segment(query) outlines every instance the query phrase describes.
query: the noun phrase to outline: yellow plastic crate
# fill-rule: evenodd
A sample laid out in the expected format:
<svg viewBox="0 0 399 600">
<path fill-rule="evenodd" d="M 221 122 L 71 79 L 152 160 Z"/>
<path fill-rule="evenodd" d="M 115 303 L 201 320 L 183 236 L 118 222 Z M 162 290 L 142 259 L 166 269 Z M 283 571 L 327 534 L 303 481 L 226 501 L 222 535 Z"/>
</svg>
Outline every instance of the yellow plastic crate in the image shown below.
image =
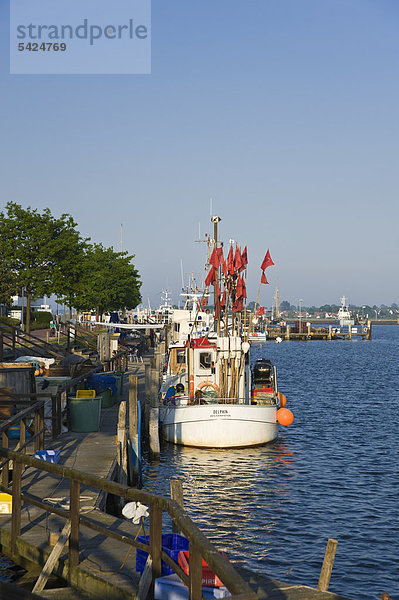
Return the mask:
<svg viewBox="0 0 399 600">
<path fill-rule="evenodd" d="M 12 497 L 10 494 L 4 493 L 0 493 L 0 514 L 12 514 Z"/>
<path fill-rule="evenodd" d="M 96 393 L 95 390 L 77 390 L 76 393 L 76 398 L 94 398 L 96 397 Z"/>
</svg>

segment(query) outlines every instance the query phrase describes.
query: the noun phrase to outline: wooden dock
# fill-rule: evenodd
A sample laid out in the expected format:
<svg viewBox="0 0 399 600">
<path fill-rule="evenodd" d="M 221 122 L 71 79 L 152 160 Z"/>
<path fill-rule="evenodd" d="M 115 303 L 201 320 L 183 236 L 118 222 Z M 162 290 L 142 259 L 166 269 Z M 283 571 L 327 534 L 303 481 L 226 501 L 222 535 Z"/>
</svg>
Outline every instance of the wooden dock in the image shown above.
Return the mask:
<svg viewBox="0 0 399 600">
<path fill-rule="evenodd" d="M 139 576 L 135 571 L 135 551 L 128 556 L 129 547 L 123 547 L 115 541 L 90 530 L 84 530 L 80 537 L 80 545 L 82 552 L 80 566 L 83 576 L 90 581 L 88 588 L 101 590 L 99 597 L 103 597 L 104 590 L 108 590 L 109 597 L 132 598 L 137 590 Z M 55 440 L 47 440 L 46 449 L 59 450 L 61 458 L 58 465 L 97 477 L 113 480 L 117 465 L 116 436 L 119 402 L 112 407 L 106 408 L 101 411 L 100 431 L 90 433 L 76 433 L 68 431 Z M 24 567 L 31 569 L 33 564 L 44 564 L 51 552 L 50 535 L 57 538 L 65 523 L 65 519 L 52 515 L 37 507 L 25 506 L 21 512 L 21 537 L 24 543 L 19 544 L 17 554 L 10 552 L 11 515 L 0 515 L 0 540 L 4 552 Z M 69 509 L 70 483 L 67 479 L 27 467 L 22 476 L 22 490 L 28 490 L 30 495 L 43 499 L 58 508 Z M 124 535 L 134 535 L 139 528 L 125 519 L 120 519 L 104 512 L 106 505 L 106 494 L 92 488 L 82 485 L 80 489 L 80 502 L 82 514 L 104 526 L 114 529 Z M 144 364 L 133 366 L 129 372 L 138 375 L 139 393 L 144 394 Z M 68 558 L 68 547 L 60 558 L 55 573 L 65 576 L 65 563 Z M 121 399 L 128 399 L 128 383 L 125 383 Z"/>
<path fill-rule="evenodd" d="M 102 411 L 99 432 L 87 433 L 65 432 L 55 439 L 46 439 L 46 448 L 60 451 L 60 463 L 39 469 L 29 463 L 32 459 L 14 458 L 12 491 L 13 495 L 13 515 L 0 514 L 0 541 L 2 552 L 29 570 L 32 588 L 44 565 L 54 559 L 50 569 L 53 574 L 52 589 L 38 589 L 32 598 L 55 598 L 59 600 L 84 600 L 91 598 L 111 600 L 144 599 L 150 589 L 143 587 L 143 580 L 135 570 L 136 548 L 135 537 L 144 533 L 151 535 L 150 552 L 153 558 L 152 577 L 160 572 L 161 558 L 171 563 L 161 550 L 162 512 L 166 510 L 172 518 L 175 526 L 189 538 L 192 572 L 188 578 L 177 568 L 178 573 L 189 588 L 190 598 L 196 600 L 201 598 L 200 572 L 202 556 L 226 583 L 233 597 L 242 600 L 270 598 L 274 600 L 346 600 L 341 596 L 303 586 L 285 584 L 225 562 L 203 534 L 197 529 L 177 502 L 113 483 L 114 476 L 117 470 L 117 447 L 116 443 L 119 403 Z M 105 512 L 108 495 L 120 496 L 130 500 L 136 499 L 150 506 L 150 524 L 148 530 L 144 531 L 126 519 Z M 148 356 L 144 363 L 130 363 L 128 373 L 138 376 L 138 397 L 150 407 L 155 404 L 151 395 L 154 389 L 157 360 Z M 61 545 L 59 555 L 54 555 L 54 543 L 64 529 L 65 539 L 69 539 L 69 545 Z M 129 388 L 126 376 L 121 400 L 128 400 Z M 22 496 L 26 500 L 21 508 L 17 499 Z M 102 482 L 102 491 L 95 487 L 98 481 Z M 43 507 L 43 503 L 52 506 L 51 511 Z M 0 586 L 0 599 L 6 586 Z M 15 592 L 15 598 L 28 598 Z M 12 597 L 8 586 L 6 598 Z M 54 575 L 60 579 L 54 581 Z"/>
</svg>

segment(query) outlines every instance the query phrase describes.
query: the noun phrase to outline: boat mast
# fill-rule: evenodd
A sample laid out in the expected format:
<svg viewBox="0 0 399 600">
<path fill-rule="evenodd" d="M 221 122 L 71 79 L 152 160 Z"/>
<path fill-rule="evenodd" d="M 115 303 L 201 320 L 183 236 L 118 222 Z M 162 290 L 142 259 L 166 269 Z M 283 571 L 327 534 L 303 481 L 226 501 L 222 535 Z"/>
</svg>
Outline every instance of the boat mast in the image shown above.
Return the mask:
<svg viewBox="0 0 399 600">
<path fill-rule="evenodd" d="M 214 226 L 214 238 L 213 240 L 214 244 L 214 248 L 217 249 L 218 224 L 221 220 L 222 219 L 218 216 L 212 216 L 211 218 L 211 222 L 213 222 Z M 218 300 L 217 287 L 215 284 L 214 289 L 214 304 L 215 316 L 216 314 L 217 304 Z M 217 331 L 218 327 L 217 322 L 218 324 L 219 318 L 218 320 L 214 319 L 214 331 Z M 218 281 L 218 274 L 216 278 Z"/>
</svg>

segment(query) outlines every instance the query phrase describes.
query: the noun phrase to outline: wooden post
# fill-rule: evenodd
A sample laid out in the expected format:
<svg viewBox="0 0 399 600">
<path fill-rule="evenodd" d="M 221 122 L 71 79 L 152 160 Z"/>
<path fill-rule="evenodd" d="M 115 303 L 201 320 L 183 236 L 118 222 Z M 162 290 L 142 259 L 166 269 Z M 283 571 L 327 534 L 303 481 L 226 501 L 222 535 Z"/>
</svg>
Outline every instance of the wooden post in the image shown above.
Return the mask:
<svg viewBox="0 0 399 600">
<path fill-rule="evenodd" d="M 150 408 L 149 421 L 149 434 L 150 450 L 150 454 L 152 458 L 158 458 L 160 455 L 159 430 L 159 408 Z"/>
<path fill-rule="evenodd" d="M 190 580 L 189 585 L 189 600 L 202 600 L 202 557 L 200 553 L 193 545 L 190 541 L 190 547 L 189 554 L 190 558 L 189 577 Z"/>
<path fill-rule="evenodd" d="M 329 584 L 334 561 L 338 541 L 334 539 L 328 539 L 325 555 L 319 579 L 317 590 L 319 591 L 326 592 L 328 589 Z"/>
<path fill-rule="evenodd" d="M 117 455 L 118 457 L 118 482 L 122 485 L 128 485 L 127 451 L 126 421 L 126 401 L 121 401 L 119 407 L 117 431 L 118 451 Z"/>
<path fill-rule="evenodd" d="M 372 338 L 372 325 L 371 320 L 368 320 L 367 323 L 367 334 L 366 338 L 367 340 L 371 340 Z"/>
<path fill-rule="evenodd" d="M 287 341 L 288 340 L 290 339 L 290 326 L 287 322 L 286 329 L 285 337 Z"/>
<path fill-rule="evenodd" d="M 68 574 L 69 582 L 71 581 L 73 569 L 79 564 L 79 526 L 80 504 L 80 483 L 72 478 L 70 481 L 70 516 L 71 528 L 69 548 L 69 565 Z"/>
<path fill-rule="evenodd" d="M 36 435 L 40 430 L 40 414 L 38 409 L 36 409 L 34 415 L 34 434 Z M 34 438 L 34 450 L 35 452 L 39 450 L 40 450 L 40 436 Z"/>
<path fill-rule="evenodd" d="M 3 466 L 1 472 L 1 481 L 3 486 L 8 487 L 9 483 L 9 461 L 7 460 Z M 5 431 L 3 431 L 2 436 L 2 448 L 7 450 L 9 447 L 9 442 L 8 433 Z"/>
<path fill-rule="evenodd" d="M 20 421 L 20 446 L 24 448 L 20 451 L 22 454 L 26 454 L 26 447 L 23 447 L 25 443 L 26 441 L 26 424 L 23 418 Z"/>
<path fill-rule="evenodd" d="M 162 510 L 157 506 L 150 506 L 150 553 L 152 560 L 152 578 L 154 583 L 156 578 L 161 576 L 161 556 L 162 534 Z"/>
<path fill-rule="evenodd" d="M 3 333 L 1 330 L 0 335 L 0 362 L 4 361 L 3 360 Z"/>
<path fill-rule="evenodd" d="M 151 368 L 149 364 L 145 362 L 145 393 L 144 416 L 144 427 L 145 435 L 148 436 L 149 432 L 149 414 L 151 403 Z"/>
<path fill-rule="evenodd" d="M 348 325 L 348 339 L 351 340 L 352 338 L 352 327 L 350 323 Z"/>
<path fill-rule="evenodd" d="M 23 466 L 22 463 L 14 461 L 13 470 L 12 497 L 12 512 L 11 535 L 11 550 L 12 554 L 16 554 L 16 541 L 21 531 L 21 483 Z"/>
<path fill-rule="evenodd" d="M 328 330 L 328 340 L 331 340 L 332 338 L 332 327 L 333 326 L 329 325 Z"/>
<path fill-rule="evenodd" d="M 170 487 L 171 499 L 175 501 L 184 509 L 184 505 L 183 490 L 182 481 L 177 479 L 170 479 Z M 172 533 L 180 533 L 180 528 L 172 521 Z"/>
<path fill-rule="evenodd" d="M 129 437 L 131 450 L 130 471 L 130 485 L 137 485 L 140 475 L 140 454 L 139 441 L 138 418 L 138 383 L 136 375 L 129 375 Z"/>
<path fill-rule="evenodd" d="M 39 438 L 39 450 L 44 450 L 45 448 L 45 433 L 44 428 L 45 424 L 44 417 L 44 403 L 39 409 L 39 418 L 40 428 L 41 432 Z"/>
</svg>

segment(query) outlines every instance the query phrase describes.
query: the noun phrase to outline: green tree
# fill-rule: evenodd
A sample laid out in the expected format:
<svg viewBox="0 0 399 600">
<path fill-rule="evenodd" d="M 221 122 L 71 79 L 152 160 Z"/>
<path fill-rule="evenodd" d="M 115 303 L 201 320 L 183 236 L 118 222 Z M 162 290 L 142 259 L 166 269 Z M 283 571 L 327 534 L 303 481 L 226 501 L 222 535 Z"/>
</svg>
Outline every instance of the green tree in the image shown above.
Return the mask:
<svg viewBox="0 0 399 600">
<path fill-rule="evenodd" d="M 9 267 L 15 274 L 18 287 L 26 288 L 27 304 L 26 331 L 30 332 L 30 308 L 32 299 L 39 296 L 50 296 L 55 290 L 55 278 L 61 266 L 67 266 L 62 261 L 67 248 L 74 243 L 79 235 L 76 231 L 76 225 L 71 216 L 63 213 L 60 218 L 54 218 L 49 208 L 45 208 L 42 213 L 30 207 L 26 209 L 15 203 L 9 202 L 6 206 L 6 214 L 0 212 L 0 253 Z"/>
<path fill-rule="evenodd" d="M 141 301 L 140 289 L 141 285 L 138 273 L 131 261 L 134 257 L 124 253 L 115 252 L 112 248 L 106 248 L 100 244 L 87 245 L 84 259 L 83 274 L 74 302 L 76 309 L 89 311 L 95 308 L 99 318 L 106 311 L 115 311 L 135 308 Z"/>
<path fill-rule="evenodd" d="M 289 311 L 291 307 L 290 302 L 286 300 L 284 300 L 280 303 L 280 307 L 279 307 L 281 311 Z"/>
<path fill-rule="evenodd" d="M 0 250 L 0 304 L 3 304 L 7 306 L 10 306 L 12 302 L 12 296 L 16 294 L 17 286 L 17 282 L 15 273 L 10 269 L 7 263 Z"/>
</svg>

